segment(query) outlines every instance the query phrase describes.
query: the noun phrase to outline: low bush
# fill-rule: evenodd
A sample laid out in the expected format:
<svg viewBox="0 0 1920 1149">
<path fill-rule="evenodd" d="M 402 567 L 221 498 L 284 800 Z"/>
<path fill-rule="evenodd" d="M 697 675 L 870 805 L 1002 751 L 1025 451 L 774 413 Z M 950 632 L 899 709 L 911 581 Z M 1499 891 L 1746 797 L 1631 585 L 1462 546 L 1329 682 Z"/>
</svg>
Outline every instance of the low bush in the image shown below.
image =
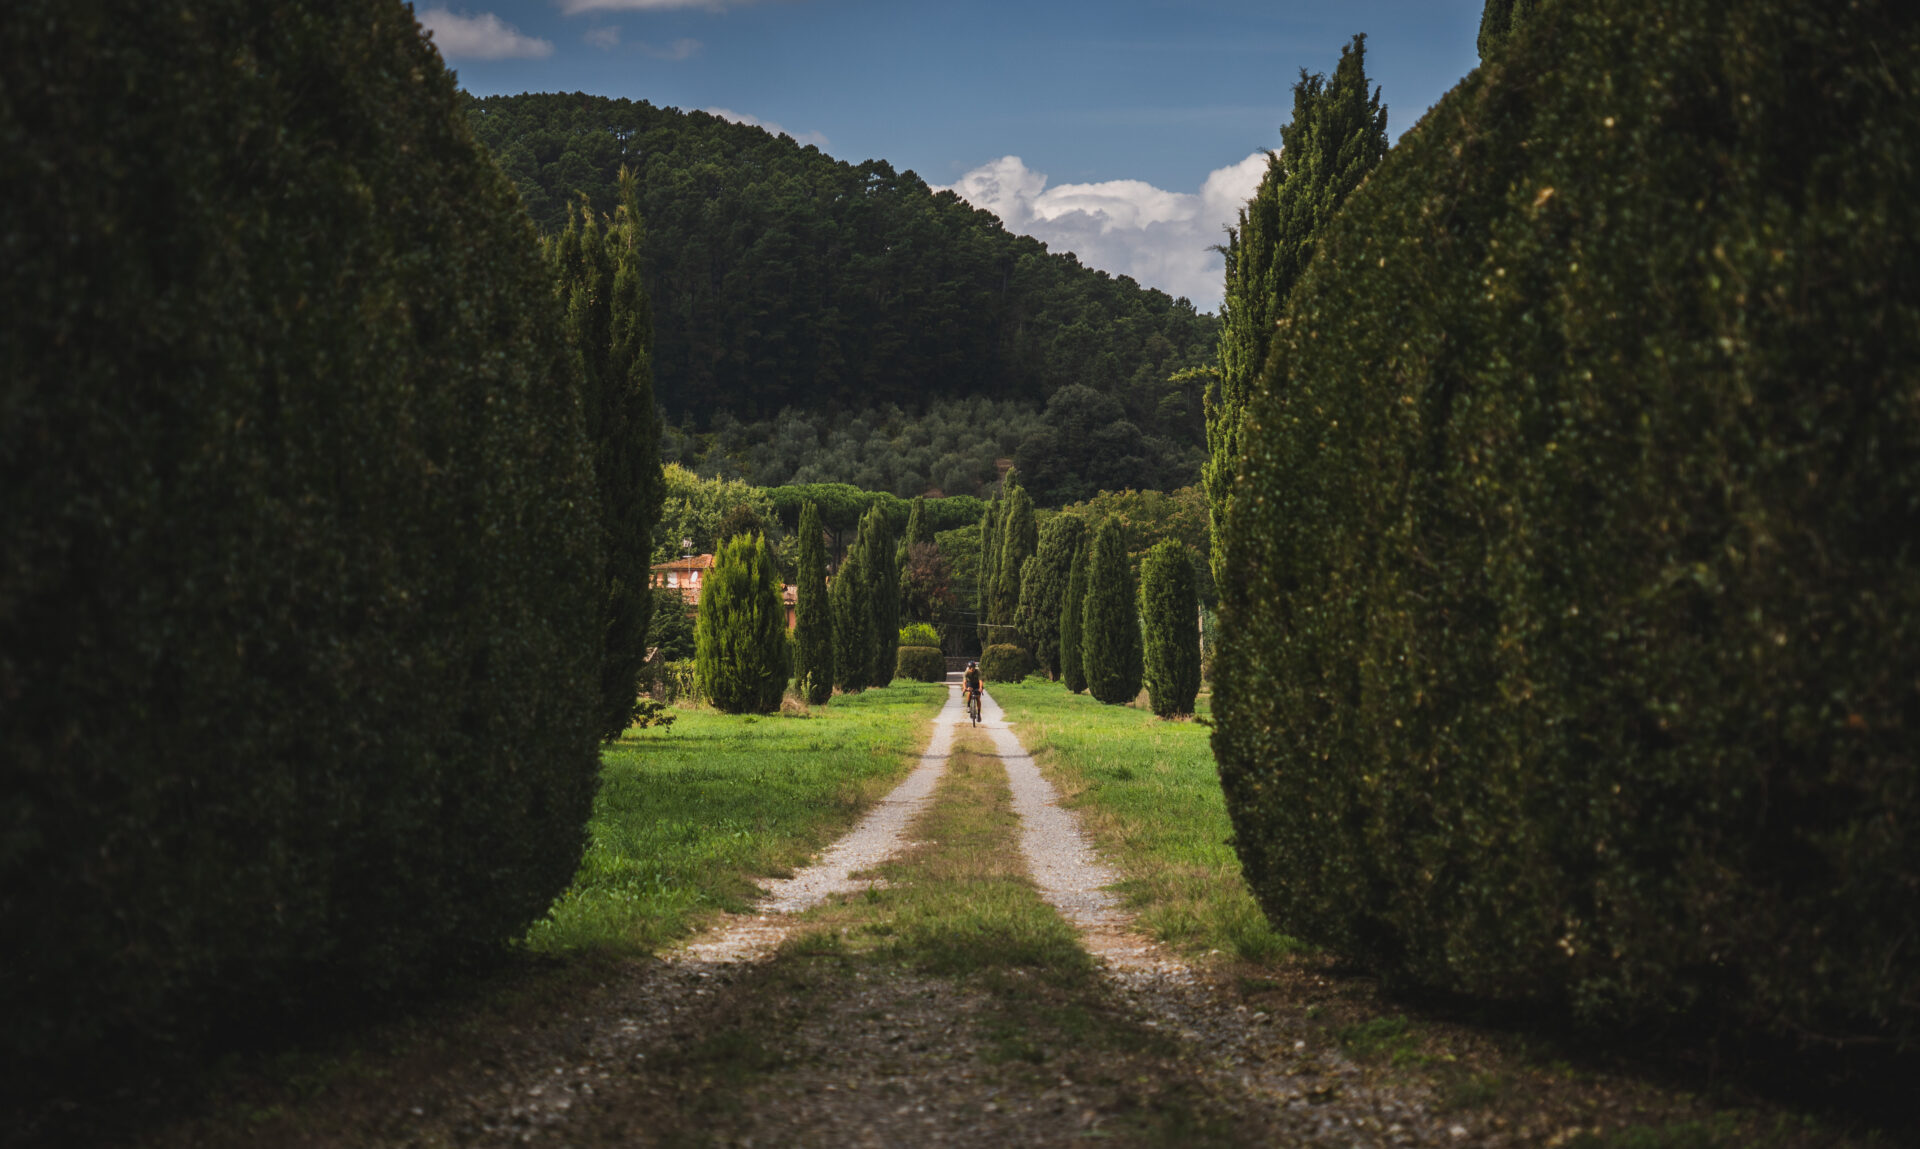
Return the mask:
<svg viewBox="0 0 1920 1149">
<path fill-rule="evenodd" d="M 946 674 L 945 656 L 938 647 L 922 646 L 903 646 L 898 649 L 895 677 L 922 682 L 940 682 L 945 680 Z"/>
<path fill-rule="evenodd" d="M 937 647 L 941 645 L 938 632 L 932 625 L 925 623 L 911 623 L 898 630 L 898 647 Z"/>
<path fill-rule="evenodd" d="M 1486 996 L 1557 1003 L 1598 1024 L 1649 1021 L 1693 1010 L 1807 1040 L 1900 1044 L 1920 1036 L 1920 794 L 1914 750 L 1920 699 L 1920 201 L 1910 190 L 1920 151 L 1920 11 L 1881 0 L 1566 0 L 1535 8 L 1527 23 L 1402 140 L 1331 225 L 1293 299 L 1256 405 L 1229 518 L 1215 746 L 1248 877 L 1279 928 L 1356 956 L 1396 979 Z"/>
<path fill-rule="evenodd" d="M 1003 643 L 988 646 L 979 658 L 979 669 L 984 680 L 990 682 L 1019 682 L 1037 669 L 1032 655 L 1024 648 L 1015 644 Z"/>
</svg>

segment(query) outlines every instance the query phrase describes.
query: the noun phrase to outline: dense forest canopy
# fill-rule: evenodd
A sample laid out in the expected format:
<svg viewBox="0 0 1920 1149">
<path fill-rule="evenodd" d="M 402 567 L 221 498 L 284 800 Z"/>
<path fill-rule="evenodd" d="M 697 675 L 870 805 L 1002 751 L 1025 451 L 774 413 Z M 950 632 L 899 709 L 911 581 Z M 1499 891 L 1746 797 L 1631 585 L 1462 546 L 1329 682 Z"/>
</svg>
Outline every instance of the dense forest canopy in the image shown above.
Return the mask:
<svg viewBox="0 0 1920 1149">
<path fill-rule="evenodd" d="M 1100 453 L 1118 444 L 1135 484 L 1143 468 L 1169 487 L 1193 481 L 1205 435 L 1197 386 L 1171 377 L 1211 359 L 1218 324 L 1186 301 L 1082 265 L 1075 257 L 1006 230 L 996 217 L 879 160 L 848 164 L 782 136 L 704 114 L 579 94 L 467 98 L 472 128 L 519 188 L 535 221 L 550 233 L 563 225 L 568 205 L 583 195 L 597 213 L 614 209 L 622 164 L 639 173 L 640 211 L 647 230 L 642 277 L 655 306 L 655 393 L 671 422 L 706 433 L 721 412 L 756 430 L 699 469 L 753 477 L 757 482 L 859 481 L 909 496 L 914 482 L 969 494 L 994 477 L 982 467 L 907 465 L 882 478 L 847 469 L 779 474 L 746 460 L 755 447 L 796 431 L 790 412 L 854 413 L 894 406 L 918 416 L 940 400 L 987 398 L 1028 414 L 1021 436 L 1040 435 L 1030 452 Z M 1091 459 L 1061 463 L 1033 492 L 1042 503 L 1086 497 L 1101 483 Z M 826 426 L 815 426 L 815 443 L 829 449 Z"/>
</svg>

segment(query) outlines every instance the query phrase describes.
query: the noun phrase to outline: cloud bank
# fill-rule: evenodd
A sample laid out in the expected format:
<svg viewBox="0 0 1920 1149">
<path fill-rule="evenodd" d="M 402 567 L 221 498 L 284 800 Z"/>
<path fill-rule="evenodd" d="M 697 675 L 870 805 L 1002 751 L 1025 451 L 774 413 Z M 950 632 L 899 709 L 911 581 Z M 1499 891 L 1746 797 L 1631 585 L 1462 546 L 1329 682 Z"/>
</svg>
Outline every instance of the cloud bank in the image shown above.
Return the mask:
<svg viewBox="0 0 1920 1149">
<path fill-rule="evenodd" d="M 554 50 L 553 42 L 524 35 L 492 13 L 470 16 L 454 13 L 443 6 L 420 11 L 417 17 L 422 26 L 432 33 L 433 40 L 444 60 L 481 59 L 485 60 L 519 58 L 535 59 L 549 57 Z"/>
<path fill-rule="evenodd" d="M 1042 240 L 1054 251 L 1073 251 L 1081 262 L 1191 300 L 1201 310 L 1217 310 L 1223 290 L 1224 258 L 1211 247 L 1225 242 L 1225 228 L 1236 221 L 1238 212 L 1257 189 L 1268 163 L 1264 150 L 1210 173 L 1196 193 L 1171 192 L 1134 179 L 1047 187 L 1048 177 L 1027 167 L 1019 156 L 1004 156 L 965 173 L 950 188 L 970 205 L 995 213 L 1010 230 Z"/>
<path fill-rule="evenodd" d="M 758 127 L 774 135 L 787 134 L 802 146 L 813 145 L 825 150 L 829 142 L 825 135 L 816 131 L 801 133 L 791 133 L 777 123 L 764 120 L 749 114 L 740 113 L 721 107 L 708 107 L 700 110 L 729 122 Z"/>
</svg>

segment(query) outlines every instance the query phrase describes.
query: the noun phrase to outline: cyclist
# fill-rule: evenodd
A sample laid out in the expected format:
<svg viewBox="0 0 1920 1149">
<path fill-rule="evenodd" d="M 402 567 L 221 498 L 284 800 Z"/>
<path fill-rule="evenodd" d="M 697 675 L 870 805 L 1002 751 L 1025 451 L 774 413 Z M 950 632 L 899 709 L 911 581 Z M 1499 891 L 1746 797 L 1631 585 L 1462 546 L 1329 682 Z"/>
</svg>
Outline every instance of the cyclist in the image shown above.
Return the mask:
<svg viewBox="0 0 1920 1149">
<path fill-rule="evenodd" d="M 963 700 L 972 721 L 977 724 L 980 716 L 980 700 L 982 683 L 977 661 L 970 661 L 963 675 Z"/>
</svg>

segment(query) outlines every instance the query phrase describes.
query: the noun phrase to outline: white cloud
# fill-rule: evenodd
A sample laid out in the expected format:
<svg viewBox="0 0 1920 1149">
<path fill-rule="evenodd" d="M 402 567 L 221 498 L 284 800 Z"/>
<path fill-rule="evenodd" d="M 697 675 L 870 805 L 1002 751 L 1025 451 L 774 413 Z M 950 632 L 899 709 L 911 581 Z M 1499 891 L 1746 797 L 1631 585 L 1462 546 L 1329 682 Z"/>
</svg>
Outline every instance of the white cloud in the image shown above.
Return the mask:
<svg viewBox="0 0 1920 1149">
<path fill-rule="evenodd" d="M 432 34 L 433 40 L 444 59 L 469 59 L 545 58 L 553 53 L 554 45 L 550 41 L 524 35 L 492 13 L 470 16 L 455 13 L 442 6 L 419 12 L 417 19 Z"/>
<path fill-rule="evenodd" d="M 995 213 L 1010 230 L 1042 240 L 1054 251 L 1073 251 L 1082 262 L 1188 299 L 1204 311 L 1218 308 L 1223 287 L 1224 261 L 1212 247 L 1225 241 L 1225 229 L 1256 190 L 1268 164 L 1266 152 L 1255 152 L 1240 162 L 1211 172 L 1196 193 L 1171 192 L 1134 179 L 1047 187 L 1048 176 L 1028 168 L 1018 156 L 1004 156 L 965 173 L 950 188 L 971 205 Z"/>
<path fill-rule="evenodd" d="M 606 50 L 617 46 L 620 41 L 620 30 L 618 26 L 603 26 L 592 28 L 583 35 L 583 41 L 592 46 Z"/>
<path fill-rule="evenodd" d="M 755 0 L 554 0 L 566 15 L 597 11 L 657 11 L 695 9 L 718 11 L 751 3 Z"/>
<path fill-rule="evenodd" d="M 749 114 L 735 112 L 729 109 L 718 107 L 709 107 L 700 110 L 729 122 L 758 127 L 775 135 L 785 134 L 790 136 L 803 146 L 811 144 L 824 150 L 828 145 L 828 139 L 824 134 L 814 131 L 796 134 L 789 132 L 777 123 L 764 120 Z"/>
</svg>

